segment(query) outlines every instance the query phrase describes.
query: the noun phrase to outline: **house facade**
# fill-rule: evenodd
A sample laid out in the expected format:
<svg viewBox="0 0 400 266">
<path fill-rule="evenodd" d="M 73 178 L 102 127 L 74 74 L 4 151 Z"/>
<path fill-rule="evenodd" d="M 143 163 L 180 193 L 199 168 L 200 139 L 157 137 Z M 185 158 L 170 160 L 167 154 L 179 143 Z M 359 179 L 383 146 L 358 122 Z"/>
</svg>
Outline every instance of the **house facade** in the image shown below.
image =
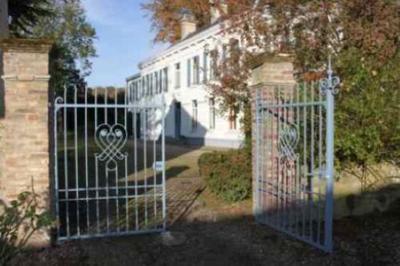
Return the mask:
<svg viewBox="0 0 400 266">
<path fill-rule="evenodd" d="M 216 63 L 217 57 L 213 56 L 213 52 L 221 57 L 226 56 L 228 44 L 234 36 L 225 34 L 218 19 L 218 12 L 215 12 L 212 18 L 212 24 L 207 28 L 198 30 L 190 15 L 184 15 L 181 20 L 182 34 L 182 40 L 155 56 L 139 63 L 139 73 L 126 79 L 127 83 L 130 101 L 137 104 L 156 105 L 164 101 L 166 105 L 165 130 L 166 138 L 183 140 L 190 144 L 220 147 L 238 148 L 243 143 L 244 137 L 239 125 L 240 115 L 230 112 L 223 113 L 219 109 L 219 99 L 214 98 L 210 91 L 210 83 L 217 82 L 216 69 Z M 139 116 L 137 119 L 146 120 L 146 131 L 151 130 L 151 124 L 155 124 L 156 120 L 160 118 L 160 114 L 148 114 Z"/>
</svg>

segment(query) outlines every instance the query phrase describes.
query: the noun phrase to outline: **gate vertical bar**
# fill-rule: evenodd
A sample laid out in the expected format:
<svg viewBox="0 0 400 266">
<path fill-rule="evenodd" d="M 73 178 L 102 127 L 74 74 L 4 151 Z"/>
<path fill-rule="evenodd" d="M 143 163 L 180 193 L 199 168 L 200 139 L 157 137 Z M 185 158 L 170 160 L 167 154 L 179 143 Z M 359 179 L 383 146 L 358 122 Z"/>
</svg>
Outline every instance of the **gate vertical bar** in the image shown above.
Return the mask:
<svg viewBox="0 0 400 266">
<path fill-rule="evenodd" d="M 90 228 L 90 220 L 89 195 L 89 183 L 88 154 L 88 109 L 86 106 L 84 109 L 84 120 L 85 126 L 84 124 L 85 134 L 84 138 L 85 146 L 85 173 L 86 193 L 86 218 L 87 232 L 89 232 Z M 84 87 L 85 93 L 85 105 L 89 104 L 88 103 L 88 90 L 87 86 Z"/>
<path fill-rule="evenodd" d="M 133 118 L 134 138 L 134 172 L 135 198 L 135 230 L 139 230 L 138 209 L 138 162 L 137 155 L 138 157 L 137 148 L 137 144 L 138 146 L 137 140 L 138 136 L 137 135 L 137 114 L 139 113 L 140 117 L 141 115 L 140 110 L 135 107 L 133 109 Z M 139 130 L 141 130 L 141 125 L 139 125 Z"/>
<path fill-rule="evenodd" d="M 128 160 L 128 156 L 126 156 L 125 161 L 125 210 L 125 231 L 129 231 L 129 210 L 128 191 Z M 128 137 L 129 139 L 129 135 L 128 124 L 129 126 L 128 117 L 128 111 L 131 109 L 125 108 L 124 109 L 124 125 L 126 130 L 127 130 Z M 128 104 L 128 102 L 132 102 L 129 97 L 130 96 L 129 91 L 127 85 L 125 89 L 124 100 L 124 105 Z M 132 112 L 133 114 L 133 109 Z"/>
<path fill-rule="evenodd" d="M 259 222 L 260 218 L 260 208 L 261 210 L 260 203 L 260 194 L 261 196 L 260 189 L 260 153 L 259 155 L 260 149 L 260 89 L 257 89 L 256 94 L 256 105 L 255 109 L 256 115 L 255 120 L 256 118 L 256 130 L 255 135 L 256 133 L 256 153 L 255 151 L 256 157 L 256 166 L 255 193 L 255 203 L 254 214 L 257 221 Z"/>
<path fill-rule="evenodd" d="M 99 185 L 98 166 L 98 160 L 96 156 L 95 163 L 95 174 L 96 200 L 96 217 L 97 233 L 100 233 L 100 216 L 99 197 Z M 97 88 L 93 90 L 95 90 L 95 94 L 94 98 L 95 102 L 95 122 L 94 120 L 95 126 L 95 130 L 97 130 L 98 126 L 98 90 Z"/>
<path fill-rule="evenodd" d="M 163 164 L 162 171 L 162 178 L 163 186 L 162 184 L 163 196 L 162 194 L 163 200 L 163 230 L 166 230 L 167 224 L 167 212 L 166 207 L 167 209 L 166 194 L 166 181 L 165 152 L 165 108 L 166 108 L 164 91 L 163 90 L 162 98 L 162 102 L 161 106 L 162 110 L 162 160 Z"/>
<path fill-rule="evenodd" d="M 76 210 L 77 224 L 76 226 L 77 234 L 79 237 L 80 233 L 80 210 L 79 187 L 79 175 L 78 154 L 78 123 L 77 108 L 76 106 L 78 102 L 77 97 L 77 88 L 75 85 L 74 90 L 74 106 L 75 104 L 74 111 L 74 139 L 75 159 L 75 179 L 76 185 L 75 183 L 76 192 L 75 190 Z"/>
<path fill-rule="evenodd" d="M 114 187 L 115 193 L 115 197 L 116 217 L 116 221 L 114 218 L 114 223 L 116 222 L 116 226 L 117 232 L 120 232 L 120 221 L 119 202 L 119 165 L 117 162 L 116 167 L 114 170 L 115 180 L 115 189 Z M 115 103 L 114 112 L 114 125 L 116 125 L 119 123 L 118 118 L 118 111 L 119 109 L 117 108 L 118 104 L 118 93 L 117 88 L 114 88 L 114 105 Z"/>
<path fill-rule="evenodd" d="M 66 205 L 65 209 L 66 219 L 66 234 L 68 238 L 70 235 L 69 214 L 69 190 L 68 169 L 68 158 L 67 133 L 68 129 L 67 124 L 68 113 L 67 115 L 68 110 L 66 106 L 65 104 L 63 109 L 64 115 L 64 165 L 64 179 L 65 193 Z M 66 104 L 68 100 L 67 97 L 67 88 L 65 85 L 64 90 L 64 100 Z"/>
<path fill-rule="evenodd" d="M 57 113 L 59 109 L 58 103 L 60 99 L 61 98 L 56 98 L 54 104 L 54 108 L 53 113 L 54 111 L 53 120 L 53 127 L 54 133 L 53 131 L 54 145 L 54 174 L 55 193 L 54 197 L 55 201 L 55 211 L 57 222 L 56 227 L 57 225 L 57 237 L 60 237 L 60 228 L 59 207 L 59 184 L 58 163 L 58 142 Z"/>
</svg>

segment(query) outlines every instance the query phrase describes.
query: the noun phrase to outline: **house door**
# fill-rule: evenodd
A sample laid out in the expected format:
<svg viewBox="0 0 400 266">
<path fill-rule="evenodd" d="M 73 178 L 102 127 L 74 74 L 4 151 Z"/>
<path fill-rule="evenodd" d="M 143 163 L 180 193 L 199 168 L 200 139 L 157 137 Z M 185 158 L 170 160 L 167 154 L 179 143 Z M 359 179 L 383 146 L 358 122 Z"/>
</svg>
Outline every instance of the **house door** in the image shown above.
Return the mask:
<svg viewBox="0 0 400 266">
<path fill-rule="evenodd" d="M 176 102 L 175 105 L 175 136 L 177 139 L 181 138 L 181 104 L 180 102 Z"/>
</svg>

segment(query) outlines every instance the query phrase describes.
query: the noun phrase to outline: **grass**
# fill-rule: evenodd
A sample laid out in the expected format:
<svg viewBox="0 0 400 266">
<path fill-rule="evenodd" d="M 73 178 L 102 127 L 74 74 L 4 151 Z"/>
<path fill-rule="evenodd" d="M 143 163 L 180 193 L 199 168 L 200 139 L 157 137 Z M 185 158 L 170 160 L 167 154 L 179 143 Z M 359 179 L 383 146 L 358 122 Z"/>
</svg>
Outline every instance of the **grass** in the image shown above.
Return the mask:
<svg viewBox="0 0 400 266">
<path fill-rule="evenodd" d="M 98 156 L 102 151 L 95 141 L 93 137 L 89 137 L 86 143 L 81 135 L 76 141 L 73 134 L 68 134 L 66 147 L 62 135 L 58 141 L 58 169 L 57 173 L 59 189 L 58 198 L 63 199 L 69 199 L 68 204 L 64 201 L 59 204 L 60 232 L 62 236 L 78 234 L 78 223 L 80 234 L 93 234 L 124 231 L 158 229 L 163 222 L 162 215 L 162 203 L 161 199 L 162 173 L 154 171 L 153 166 L 154 161 L 161 160 L 161 147 L 159 142 L 155 142 L 156 154 L 154 154 L 154 142 L 143 143 L 143 141 L 130 138 L 120 151 L 127 156 L 122 161 L 116 160 L 116 169 L 111 171 L 105 167 L 106 161 L 98 161 Z M 211 149 L 167 144 L 165 149 L 166 157 L 166 179 L 188 179 L 198 177 L 199 173 L 197 162 L 199 155 Z M 180 199 L 186 197 L 179 192 L 169 191 Z M 128 200 L 126 195 L 137 197 Z M 106 199 L 110 196 L 118 199 Z M 75 192 L 79 189 L 79 193 Z"/>
</svg>

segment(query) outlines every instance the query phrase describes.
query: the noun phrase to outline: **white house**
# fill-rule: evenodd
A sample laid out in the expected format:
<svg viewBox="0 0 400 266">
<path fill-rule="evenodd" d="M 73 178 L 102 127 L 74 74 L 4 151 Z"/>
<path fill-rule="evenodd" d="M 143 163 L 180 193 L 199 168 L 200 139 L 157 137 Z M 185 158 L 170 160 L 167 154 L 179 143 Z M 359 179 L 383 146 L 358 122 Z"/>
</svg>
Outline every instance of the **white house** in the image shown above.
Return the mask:
<svg viewBox="0 0 400 266">
<path fill-rule="evenodd" d="M 223 115 L 218 109 L 218 99 L 214 99 L 210 93 L 209 82 L 216 80 L 214 56 L 211 56 L 214 51 L 218 51 L 218 55 L 225 56 L 228 43 L 232 40 L 232 36 L 224 33 L 220 24 L 219 15 L 217 11 L 213 9 L 211 25 L 206 28 L 197 30 L 196 25 L 189 14 L 184 14 L 181 21 L 182 33 L 182 40 L 155 56 L 143 61 L 139 65 L 140 73 L 127 78 L 127 83 L 130 101 L 152 103 L 160 103 L 164 96 L 166 107 L 165 134 L 167 138 L 184 139 L 186 143 L 210 146 L 237 148 L 242 144 L 244 138 L 239 123 L 239 115 L 232 113 Z M 149 119 L 156 119 L 157 116 L 149 116 Z"/>
</svg>

